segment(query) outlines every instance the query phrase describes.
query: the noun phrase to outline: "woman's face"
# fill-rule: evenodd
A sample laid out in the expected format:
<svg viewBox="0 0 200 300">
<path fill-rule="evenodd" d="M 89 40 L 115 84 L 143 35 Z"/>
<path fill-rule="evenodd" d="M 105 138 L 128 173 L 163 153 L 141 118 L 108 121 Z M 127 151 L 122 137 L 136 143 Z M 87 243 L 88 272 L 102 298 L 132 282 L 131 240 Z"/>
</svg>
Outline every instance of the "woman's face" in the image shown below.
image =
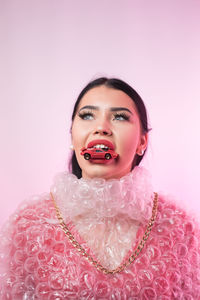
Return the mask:
<svg viewBox="0 0 200 300">
<path fill-rule="evenodd" d="M 84 95 L 79 104 L 72 126 L 72 144 L 73 144 L 77 160 L 82 171 L 82 178 L 91 178 L 98 177 L 106 179 L 116 178 L 120 178 L 131 171 L 133 160 L 137 152 L 141 156 L 141 151 L 146 149 L 147 143 L 147 134 L 141 134 L 141 128 L 140 121 L 137 110 L 133 101 L 127 94 L 122 91 L 107 87 L 103 85 L 91 89 Z M 96 140 L 104 140 L 111 142 L 114 146 L 114 151 L 118 154 L 118 158 L 107 160 L 85 160 L 83 156 L 80 153 L 83 147 L 87 148 L 88 143 Z"/>
</svg>

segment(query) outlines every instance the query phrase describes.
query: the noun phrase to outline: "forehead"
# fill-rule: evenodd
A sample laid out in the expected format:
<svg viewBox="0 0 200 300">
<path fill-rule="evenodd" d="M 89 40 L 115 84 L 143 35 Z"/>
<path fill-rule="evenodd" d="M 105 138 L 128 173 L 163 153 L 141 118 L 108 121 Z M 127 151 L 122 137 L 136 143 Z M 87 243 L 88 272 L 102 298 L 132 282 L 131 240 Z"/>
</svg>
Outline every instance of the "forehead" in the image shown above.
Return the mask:
<svg viewBox="0 0 200 300">
<path fill-rule="evenodd" d="M 134 112 L 138 112 L 135 104 L 133 100 L 125 93 L 123 91 L 108 87 L 104 86 L 98 86 L 100 87 L 95 87 L 88 91 L 83 97 L 80 102 L 78 106 L 78 110 L 87 105 L 92 105 L 97 106 L 101 109 L 108 109 L 111 107 L 124 107 Z"/>
</svg>

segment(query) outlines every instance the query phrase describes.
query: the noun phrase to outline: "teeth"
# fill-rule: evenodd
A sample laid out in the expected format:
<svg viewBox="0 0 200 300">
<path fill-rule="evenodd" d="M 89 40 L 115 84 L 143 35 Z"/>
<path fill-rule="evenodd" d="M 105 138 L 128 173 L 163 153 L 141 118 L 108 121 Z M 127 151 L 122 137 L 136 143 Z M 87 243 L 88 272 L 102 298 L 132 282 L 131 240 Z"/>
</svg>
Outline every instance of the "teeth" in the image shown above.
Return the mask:
<svg viewBox="0 0 200 300">
<path fill-rule="evenodd" d="M 95 148 L 99 148 L 104 149 L 102 148 L 106 149 L 104 148 L 108 149 L 108 147 L 103 144 L 98 144 L 93 147 Z"/>
</svg>

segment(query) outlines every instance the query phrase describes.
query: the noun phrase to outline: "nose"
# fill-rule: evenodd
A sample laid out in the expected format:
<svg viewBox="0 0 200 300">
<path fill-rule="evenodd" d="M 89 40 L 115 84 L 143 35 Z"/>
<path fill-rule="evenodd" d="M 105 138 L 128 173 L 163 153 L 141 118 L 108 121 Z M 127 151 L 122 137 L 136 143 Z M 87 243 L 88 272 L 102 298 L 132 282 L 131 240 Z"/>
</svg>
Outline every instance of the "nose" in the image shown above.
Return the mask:
<svg viewBox="0 0 200 300">
<path fill-rule="evenodd" d="M 94 134 L 104 135 L 108 135 L 108 136 L 112 135 L 112 131 L 108 122 L 104 121 L 103 121 L 101 122 L 100 122 L 97 124 L 95 129 L 94 130 Z"/>
</svg>

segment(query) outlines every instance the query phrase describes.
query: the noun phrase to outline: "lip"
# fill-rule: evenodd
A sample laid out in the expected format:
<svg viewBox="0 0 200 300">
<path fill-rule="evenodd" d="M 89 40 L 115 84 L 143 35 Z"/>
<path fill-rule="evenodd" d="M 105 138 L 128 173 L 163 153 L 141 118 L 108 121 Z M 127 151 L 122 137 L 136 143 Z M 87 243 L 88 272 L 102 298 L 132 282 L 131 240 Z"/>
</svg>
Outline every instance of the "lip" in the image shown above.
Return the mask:
<svg viewBox="0 0 200 300">
<path fill-rule="evenodd" d="M 108 149 L 114 150 L 114 148 L 115 148 L 113 143 L 107 140 L 101 139 L 97 139 L 99 140 L 94 140 L 88 143 L 87 148 L 91 148 L 95 145 L 99 144 L 103 144 L 108 147 L 110 148 Z"/>
</svg>

